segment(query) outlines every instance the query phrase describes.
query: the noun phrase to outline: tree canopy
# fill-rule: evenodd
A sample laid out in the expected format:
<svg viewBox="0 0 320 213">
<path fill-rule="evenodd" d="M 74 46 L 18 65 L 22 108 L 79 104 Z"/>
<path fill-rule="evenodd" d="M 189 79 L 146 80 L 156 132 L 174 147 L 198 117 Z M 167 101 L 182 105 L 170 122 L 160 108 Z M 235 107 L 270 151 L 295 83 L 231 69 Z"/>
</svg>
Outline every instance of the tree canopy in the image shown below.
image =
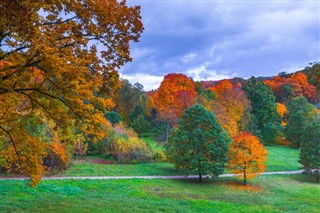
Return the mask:
<svg viewBox="0 0 320 213">
<path fill-rule="evenodd" d="M 27 123 L 32 119 L 34 123 L 42 123 L 46 120 L 53 121 L 55 132 L 60 132 L 62 136 L 68 126 L 78 126 L 85 135 L 89 135 L 96 140 L 103 138 L 109 125 L 101 111 L 111 109 L 114 105 L 112 98 L 119 87 L 119 77 L 117 71 L 123 64 L 131 60 L 129 48 L 129 41 L 137 42 L 143 30 L 140 13 L 140 8 L 136 6 L 127 6 L 125 1 L 110 0 L 106 1 L 92 0 L 83 1 L 79 0 L 64 1 L 58 0 L 45 1 L 13 0 L 1 0 L 0 5 L 0 133 L 1 140 L 6 141 L 5 145 L 6 149 L 12 149 L 12 153 L 5 155 L 5 168 L 14 166 L 11 162 L 25 174 L 31 176 L 33 185 L 39 180 L 43 169 L 42 164 L 42 157 L 46 155 L 46 144 L 51 142 L 32 134 L 25 128 Z"/>
<path fill-rule="evenodd" d="M 252 134 L 258 135 L 261 141 L 265 144 L 270 144 L 275 143 L 276 137 L 279 133 L 281 123 L 280 122 L 280 116 L 277 110 L 277 106 L 275 102 L 275 98 L 271 90 L 267 86 L 260 82 L 254 77 L 249 79 L 243 87 L 243 89 L 247 92 L 248 98 L 250 101 L 252 109 L 251 113 L 252 113 L 253 120 L 258 130 Z"/>
<path fill-rule="evenodd" d="M 172 134 L 169 145 L 169 156 L 171 160 L 175 165 L 175 167 L 189 174 L 198 174 L 200 182 L 203 174 L 216 175 L 223 173 L 224 168 L 224 164 L 227 160 L 226 156 L 228 151 L 228 145 L 231 141 L 231 140 L 226 131 L 222 129 L 220 125 L 217 121 L 213 113 L 209 112 L 202 105 L 198 104 L 186 109 L 182 117 L 178 122 L 179 127 Z"/>
<path fill-rule="evenodd" d="M 307 128 L 308 123 L 314 120 L 318 114 L 316 109 L 309 103 L 308 102 L 306 98 L 301 96 L 294 99 L 289 103 L 288 108 L 288 121 L 285 130 L 288 139 L 294 146 L 299 147 L 301 143 L 305 140 L 305 134 L 304 134 Z"/>
<path fill-rule="evenodd" d="M 303 135 L 304 139 L 301 143 L 300 159 L 299 161 L 303 166 L 304 169 L 308 172 L 315 174 L 318 183 L 319 181 L 320 157 L 320 116 L 316 116 L 318 117 L 306 125 L 306 128 Z"/>
<path fill-rule="evenodd" d="M 265 163 L 267 158 L 268 153 L 257 137 L 249 133 L 242 133 L 233 138 L 233 142 L 230 147 L 228 154 L 229 161 L 228 162 L 228 168 L 231 169 L 234 174 L 244 180 L 244 185 L 246 185 L 247 179 L 253 179 L 258 174 L 265 171 L 266 167 Z"/>
</svg>

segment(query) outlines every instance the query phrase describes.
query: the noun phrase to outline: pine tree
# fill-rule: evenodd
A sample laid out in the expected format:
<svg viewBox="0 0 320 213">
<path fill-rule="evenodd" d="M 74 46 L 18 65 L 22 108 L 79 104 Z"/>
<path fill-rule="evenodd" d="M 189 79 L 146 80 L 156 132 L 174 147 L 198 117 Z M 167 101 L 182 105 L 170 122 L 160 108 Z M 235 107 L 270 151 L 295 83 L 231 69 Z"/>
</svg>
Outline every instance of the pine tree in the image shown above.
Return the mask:
<svg viewBox="0 0 320 213">
<path fill-rule="evenodd" d="M 178 122 L 179 126 L 172 134 L 169 145 L 169 157 L 171 162 L 174 163 L 176 168 L 188 174 L 199 174 L 199 181 L 201 182 L 203 174 L 214 175 L 218 176 L 219 174 L 223 173 L 224 168 L 224 164 L 227 160 L 226 156 L 228 151 L 228 144 L 231 140 L 226 131 L 222 129 L 219 123 L 218 123 L 214 114 L 208 111 L 201 105 L 198 104 L 185 110 L 185 111 L 182 117 Z"/>
</svg>

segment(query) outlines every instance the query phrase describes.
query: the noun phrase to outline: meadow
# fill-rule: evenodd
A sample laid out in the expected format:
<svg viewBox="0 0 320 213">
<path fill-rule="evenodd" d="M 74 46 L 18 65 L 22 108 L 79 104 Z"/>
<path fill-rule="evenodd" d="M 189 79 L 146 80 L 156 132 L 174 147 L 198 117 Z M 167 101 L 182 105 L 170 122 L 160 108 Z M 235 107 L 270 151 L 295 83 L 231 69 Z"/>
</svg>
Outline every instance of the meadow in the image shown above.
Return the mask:
<svg viewBox="0 0 320 213">
<path fill-rule="evenodd" d="M 48 180 L 43 181 L 35 188 L 28 187 L 27 181 L 1 181 L 0 188 L 0 206 L 1 212 L 53 212 L 210 212 L 306 212 L 317 212 L 320 208 L 319 195 L 320 197 L 320 188 L 319 184 L 314 183 L 314 178 L 304 175 L 269 175 L 265 176 L 261 176 L 249 182 L 250 186 L 244 189 L 240 182 L 234 178 L 221 178 L 205 179 L 203 183 L 199 184 L 196 180 L 165 180 L 159 179 L 145 180 L 141 179 L 121 180 Z"/>
<path fill-rule="evenodd" d="M 84 160 L 78 161 L 74 161 L 74 164 L 67 170 L 58 174 L 58 176 L 124 176 L 165 175 L 179 175 L 178 171 L 175 170 L 174 165 L 167 162 L 153 163 L 125 164 L 100 164 L 92 163 L 92 156 L 85 156 Z M 266 172 L 279 171 L 289 171 L 302 169 L 300 163 L 298 162 L 299 158 L 299 150 L 288 147 L 280 146 L 271 146 L 267 147 L 268 152 L 267 167 Z M 154 149 L 160 149 L 160 148 L 153 144 Z M 230 173 L 228 170 L 224 173 Z"/>
</svg>

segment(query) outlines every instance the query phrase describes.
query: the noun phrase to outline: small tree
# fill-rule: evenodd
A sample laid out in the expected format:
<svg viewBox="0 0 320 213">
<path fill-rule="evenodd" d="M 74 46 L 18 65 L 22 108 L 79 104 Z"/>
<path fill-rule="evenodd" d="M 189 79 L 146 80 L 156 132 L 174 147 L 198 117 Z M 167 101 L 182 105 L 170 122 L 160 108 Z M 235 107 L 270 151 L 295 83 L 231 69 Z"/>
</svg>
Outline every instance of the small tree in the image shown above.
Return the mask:
<svg viewBox="0 0 320 213">
<path fill-rule="evenodd" d="M 172 134 L 169 145 L 169 160 L 174 163 L 176 168 L 181 170 L 189 174 L 198 174 L 200 183 L 202 180 L 202 174 L 216 175 L 217 176 L 223 172 L 224 168 L 224 164 L 226 161 L 226 157 L 228 150 L 228 144 L 231 140 L 226 131 L 222 129 L 220 125 L 217 121 L 213 113 L 209 112 L 202 105 L 198 104 L 185 110 L 184 114 L 179 122 L 179 128 L 175 130 Z"/>
<path fill-rule="evenodd" d="M 317 182 L 319 182 L 320 157 L 320 118 L 318 115 L 318 118 L 308 124 L 305 129 L 304 135 L 304 139 L 301 143 L 300 159 L 299 161 L 303 166 L 304 169 L 308 172 L 310 172 L 316 175 Z"/>
<path fill-rule="evenodd" d="M 228 168 L 231 169 L 235 176 L 237 176 L 244 180 L 244 185 L 246 185 L 247 179 L 252 179 L 256 177 L 260 173 L 265 171 L 266 167 L 265 162 L 267 158 L 268 153 L 257 137 L 249 133 L 242 133 L 235 137 L 233 142 L 230 147 L 228 154 L 229 161 L 228 162 Z"/>
<path fill-rule="evenodd" d="M 112 111 L 110 111 L 105 114 L 105 118 L 112 123 L 113 127 L 114 126 L 119 123 L 123 120 L 121 116 L 116 112 Z"/>
</svg>

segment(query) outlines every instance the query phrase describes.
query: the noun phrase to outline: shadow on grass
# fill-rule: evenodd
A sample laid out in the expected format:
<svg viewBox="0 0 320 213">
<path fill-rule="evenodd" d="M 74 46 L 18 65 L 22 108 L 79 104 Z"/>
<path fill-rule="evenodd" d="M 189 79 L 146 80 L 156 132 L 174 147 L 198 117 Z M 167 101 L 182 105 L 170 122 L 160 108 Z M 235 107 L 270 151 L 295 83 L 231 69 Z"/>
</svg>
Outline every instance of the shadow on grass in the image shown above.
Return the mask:
<svg viewBox="0 0 320 213">
<path fill-rule="evenodd" d="M 297 175 L 288 175 L 288 179 L 289 178 L 298 182 L 303 183 L 319 184 L 320 186 L 320 179 L 318 183 L 316 177 L 317 176 L 310 174 L 299 174 Z"/>
</svg>

